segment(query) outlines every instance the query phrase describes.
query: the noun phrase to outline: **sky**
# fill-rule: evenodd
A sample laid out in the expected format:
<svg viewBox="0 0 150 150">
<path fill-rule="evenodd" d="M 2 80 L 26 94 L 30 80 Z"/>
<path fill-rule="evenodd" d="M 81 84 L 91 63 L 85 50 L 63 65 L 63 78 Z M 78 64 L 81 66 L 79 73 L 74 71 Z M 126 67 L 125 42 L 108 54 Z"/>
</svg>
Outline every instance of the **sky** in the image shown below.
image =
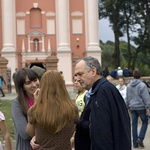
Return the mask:
<svg viewBox="0 0 150 150">
<path fill-rule="evenodd" d="M 114 42 L 114 35 L 112 30 L 110 26 L 109 27 L 109 23 L 108 19 L 103 19 L 99 20 L 99 39 L 103 41 L 104 43 L 108 41 L 109 40 Z M 126 39 L 126 37 L 121 37 L 120 40 L 128 41 Z"/>
<path fill-rule="evenodd" d="M 114 35 L 112 30 L 110 26 L 109 28 L 109 21 L 106 19 L 103 19 L 99 20 L 99 39 L 103 41 L 104 43 L 109 40 L 112 41 L 114 41 Z"/>
</svg>

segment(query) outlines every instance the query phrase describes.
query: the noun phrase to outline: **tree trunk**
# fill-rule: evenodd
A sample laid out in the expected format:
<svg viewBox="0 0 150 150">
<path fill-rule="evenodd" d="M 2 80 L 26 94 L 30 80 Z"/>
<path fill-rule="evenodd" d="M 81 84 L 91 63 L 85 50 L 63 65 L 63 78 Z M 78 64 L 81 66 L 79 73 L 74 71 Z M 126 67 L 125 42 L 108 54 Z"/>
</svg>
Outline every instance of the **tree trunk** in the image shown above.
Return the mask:
<svg viewBox="0 0 150 150">
<path fill-rule="evenodd" d="M 117 27 L 117 25 L 114 25 L 114 29 L 115 43 L 114 56 L 114 62 L 115 68 L 119 68 L 117 67 L 120 66 L 120 49 L 119 45 L 120 45 L 119 37 L 119 33 Z"/>
</svg>

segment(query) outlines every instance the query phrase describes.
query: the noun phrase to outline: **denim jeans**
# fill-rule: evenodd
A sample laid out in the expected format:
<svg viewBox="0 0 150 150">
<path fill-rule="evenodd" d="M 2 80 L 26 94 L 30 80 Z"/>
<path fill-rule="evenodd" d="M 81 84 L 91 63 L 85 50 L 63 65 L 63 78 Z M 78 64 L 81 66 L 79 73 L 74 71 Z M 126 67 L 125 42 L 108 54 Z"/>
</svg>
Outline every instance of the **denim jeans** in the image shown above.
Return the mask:
<svg viewBox="0 0 150 150">
<path fill-rule="evenodd" d="M 146 111 L 145 109 L 143 110 L 131 110 L 132 124 L 132 130 L 133 140 L 133 144 L 135 144 L 138 139 L 142 140 L 142 142 L 144 138 L 147 130 L 148 122 L 148 116 L 146 115 Z M 138 133 L 138 118 L 139 116 L 142 122 L 142 124 L 139 134 Z"/>
</svg>

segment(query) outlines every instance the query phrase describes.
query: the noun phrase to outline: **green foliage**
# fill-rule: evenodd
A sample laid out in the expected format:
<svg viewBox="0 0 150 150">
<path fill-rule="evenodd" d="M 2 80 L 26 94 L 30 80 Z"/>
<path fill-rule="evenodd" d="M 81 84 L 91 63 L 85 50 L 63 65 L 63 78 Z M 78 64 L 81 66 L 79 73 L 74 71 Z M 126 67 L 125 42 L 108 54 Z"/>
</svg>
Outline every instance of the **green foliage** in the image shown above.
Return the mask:
<svg viewBox="0 0 150 150">
<path fill-rule="evenodd" d="M 113 33 L 114 32 L 115 41 L 113 53 L 110 54 L 113 57 L 110 57 L 110 62 L 109 60 L 111 67 L 113 63 L 113 66 L 117 67 L 117 65 L 127 65 L 125 66 L 136 68 L 134 67 L 143 65 L 144 70 L 148 67 L 149 69 L 150 67 L 149 63 L 150 43 L 150 14 L 149 1 L 145 0 L 144 1 L 138 0 L 132 0 L 128 1 L 122 0 L 100 0 L 98 1 L 99 13 L 99 19 L 105 18 L 109 18 L 108 19 L 112 28 Z M 125 34 L 126 34 L 128 43 L 120 44 L 119 38 L 124 35 Z M 108 60 L 107 55 L 109 58 L 109 54 L 104 54 L 102 55 L 104 59 Z M 111 48 L 106 46 L 109 50 L 106 50 L 105 47 L 102 50 L 106 52 L 110 50 L 110 49 Z M 136 48 L 130 45 L 131 41 L 136 45 Z M 142 60 L 141 57 L 145 56 L 146 59 Z M 108 62 L 103 62 L 103 64 L 108 64 Z M 109 45 L 110 45 L 109 43 L 105 43 Z M 147 71 L 144 71 L 146 73 L 147 75 Z M 147 67 L 144 65 L 147 64 Z"/>
<path fill-rule="evenodd" d="M 142 76 L 149 76 L 150 74 L 150 70 L 148 65 L 146 64 L 142 65 L 144 64 L 141 64 L 137 65 L 137 68 L 140 69 L 141 73 L 142 71 Z"/>
<path fill-rule="evenodd" d="M 113 62 L 113 58 L 112 57 L 114 49 L 114 45 L 115 43 L 111 41 L 107 41 L 106 43 L 101 42 L 101 46 L 100 44 L 102 51 L 102 67 L 105 68 L 107 66 L 109 69 L 109 71 L 112 71 L 110 70 L 115 69 Z M 135 68 L 139 68 L 141 71 L 143 76 L 149 76 L 150 74 L 150 53 L 145 54 L 145 53 L 140 52 L 137 57 L 135 65 Z M 123 41 L 121 42 L 120 43 L 120 64 L 121 68 L 127 67 L 128 65 L 128 55 L 127 42 Z M 133 62 L 136 52 L 136 48 L 135 47 L 131 45 L 131 61 Z"/>
<path fill-rule="evenodd" d="M 120 43 L 120 49 L 121 53 L 127 63 L 129 55 L 128 52 L 128 44 L 127 46 L 128 43 L 124 41 L 123 41 L 121 42 Z M 132 61 L 136 52 L 136 51 L 135 47 L 131 45 L 130 48 L 131 46 L 131 61 Z M 128 66 L 128 64 L 125 65 Z M 122 65 L 122 62 L 121 63 Z"/>
<path fill-rule="evenodd" d="M 15 138 L 14 131 L 14 125 L 12 120 L 11 111 L 11 106 L 12 102 L 7 100 L 5 100 L 3 101 L 2 99 L 0 107 L 0 111 L 4 113 L 6 121 L 6 125 L 11 137 L 14 139 Z"/>
<path fill-rule="evenodd" d="M 106 66 L 109 67 L 113 68 L 113 64 L 112 66 L 113 62 L 113 61 L 112 57 L 114 49 L 114 44 L 111 43 L 111 45 L 108 41 L 108 44 L 101 44 L 102 54 L 102 67 L 105 68 Z"/>
</svg>

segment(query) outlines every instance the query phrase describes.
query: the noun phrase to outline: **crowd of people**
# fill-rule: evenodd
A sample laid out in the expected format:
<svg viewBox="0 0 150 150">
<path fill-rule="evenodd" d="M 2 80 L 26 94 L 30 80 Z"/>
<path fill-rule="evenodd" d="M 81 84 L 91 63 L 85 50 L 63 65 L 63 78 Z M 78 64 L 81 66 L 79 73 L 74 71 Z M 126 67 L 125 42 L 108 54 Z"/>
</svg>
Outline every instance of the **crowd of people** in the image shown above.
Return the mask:
<svg viewBox="0 0 150 150">
<path fill-rule="evenodd" d="M 134 149 L 135 148 L 145 148 L 143 140 L 144 141 L 148 125 L 148 123 L 150 112 L 149 113 L 150 107 L 150 101 L 149 86 L 146 81 L 142 81 L 141 78 L 142 75 L 140 70 L 139 69 L 135 69 L 132 73 L 133 79 L 128 83 L 126 83 L 123 74 L 122 75 L 118 77 L 118 83 L 116 86 L 120 93 L 123 98 L 127 108 L 128 109 L 131 116 L 132 130 L 132 137 L 133 141 L 132 141 Z M 140 129 L 138 133 L 138 123 L 139 117 L 142 123 L 142 124 Z M 110 81 L 108 77 L 108 79 L 111 83 L 112 81 L 111 79 Z"/>
<path fill-rule="evenodd" d="M 125 66 L 123 70 L 121 67 L 116 68 L 118 69 L 114 69 L 110 71 L 109 71 L 108 67 L 104 67 L 106 68 L 103 70 L 103 75 L 105 78 L 110 75 L 112 78 L 117 79 L 118 79 L 118 78 L 123 76 L 124 77 L 133 77 L 133 69 L 129 69 L 126 67 Z"/>
<path fill-rule="evenodd" d="M 107 77 L 111 74 L 106 66 L 105 70 L 103 70 L 99 62 L 96 58 L 90 56 L 77 60 L 75 65 L 73 78 L 74 86 L 77 92 L 75 102 L 72 101 L 69 95 L 61 72 L 50 70 L 46 71 L 39 68 L 28 68 L 26 67 L 22 68 L 16 72 L 14 80 L 17 96 L 12 103 L 12 117 L 14 124 L 15 130 L 16 150 L 29 150 L 36 149 L 40 150 L 44 149 L 61 150 L 101 150 L 132 150 L 132 144 L 134 148 L 144 148 L 144 140 L 148 125 L 148 118 L 150 107 L 150 99 L 148 89 L 145 83 L 140 80 L 141 74 L 140 70 L 136 69 L 133 72 L 133 79 L 126 85 L 124 77 L 124 72 L 119 66 L 117 75 L 118 81 L 118 85 L 114 86 Z M 8 150 L 11 150 L 11 143 L 9 133 L 5 132 L 8 134 L 7 143 Z M 142 122 L 142 126 L 138 134 L 138 117 L 140 117 Z M 131 127 L 132 129 L 132 139 L 131 136 Z M 4 120 L 4 116 L 2 115 L 2 120 Z"/>
</svg>

